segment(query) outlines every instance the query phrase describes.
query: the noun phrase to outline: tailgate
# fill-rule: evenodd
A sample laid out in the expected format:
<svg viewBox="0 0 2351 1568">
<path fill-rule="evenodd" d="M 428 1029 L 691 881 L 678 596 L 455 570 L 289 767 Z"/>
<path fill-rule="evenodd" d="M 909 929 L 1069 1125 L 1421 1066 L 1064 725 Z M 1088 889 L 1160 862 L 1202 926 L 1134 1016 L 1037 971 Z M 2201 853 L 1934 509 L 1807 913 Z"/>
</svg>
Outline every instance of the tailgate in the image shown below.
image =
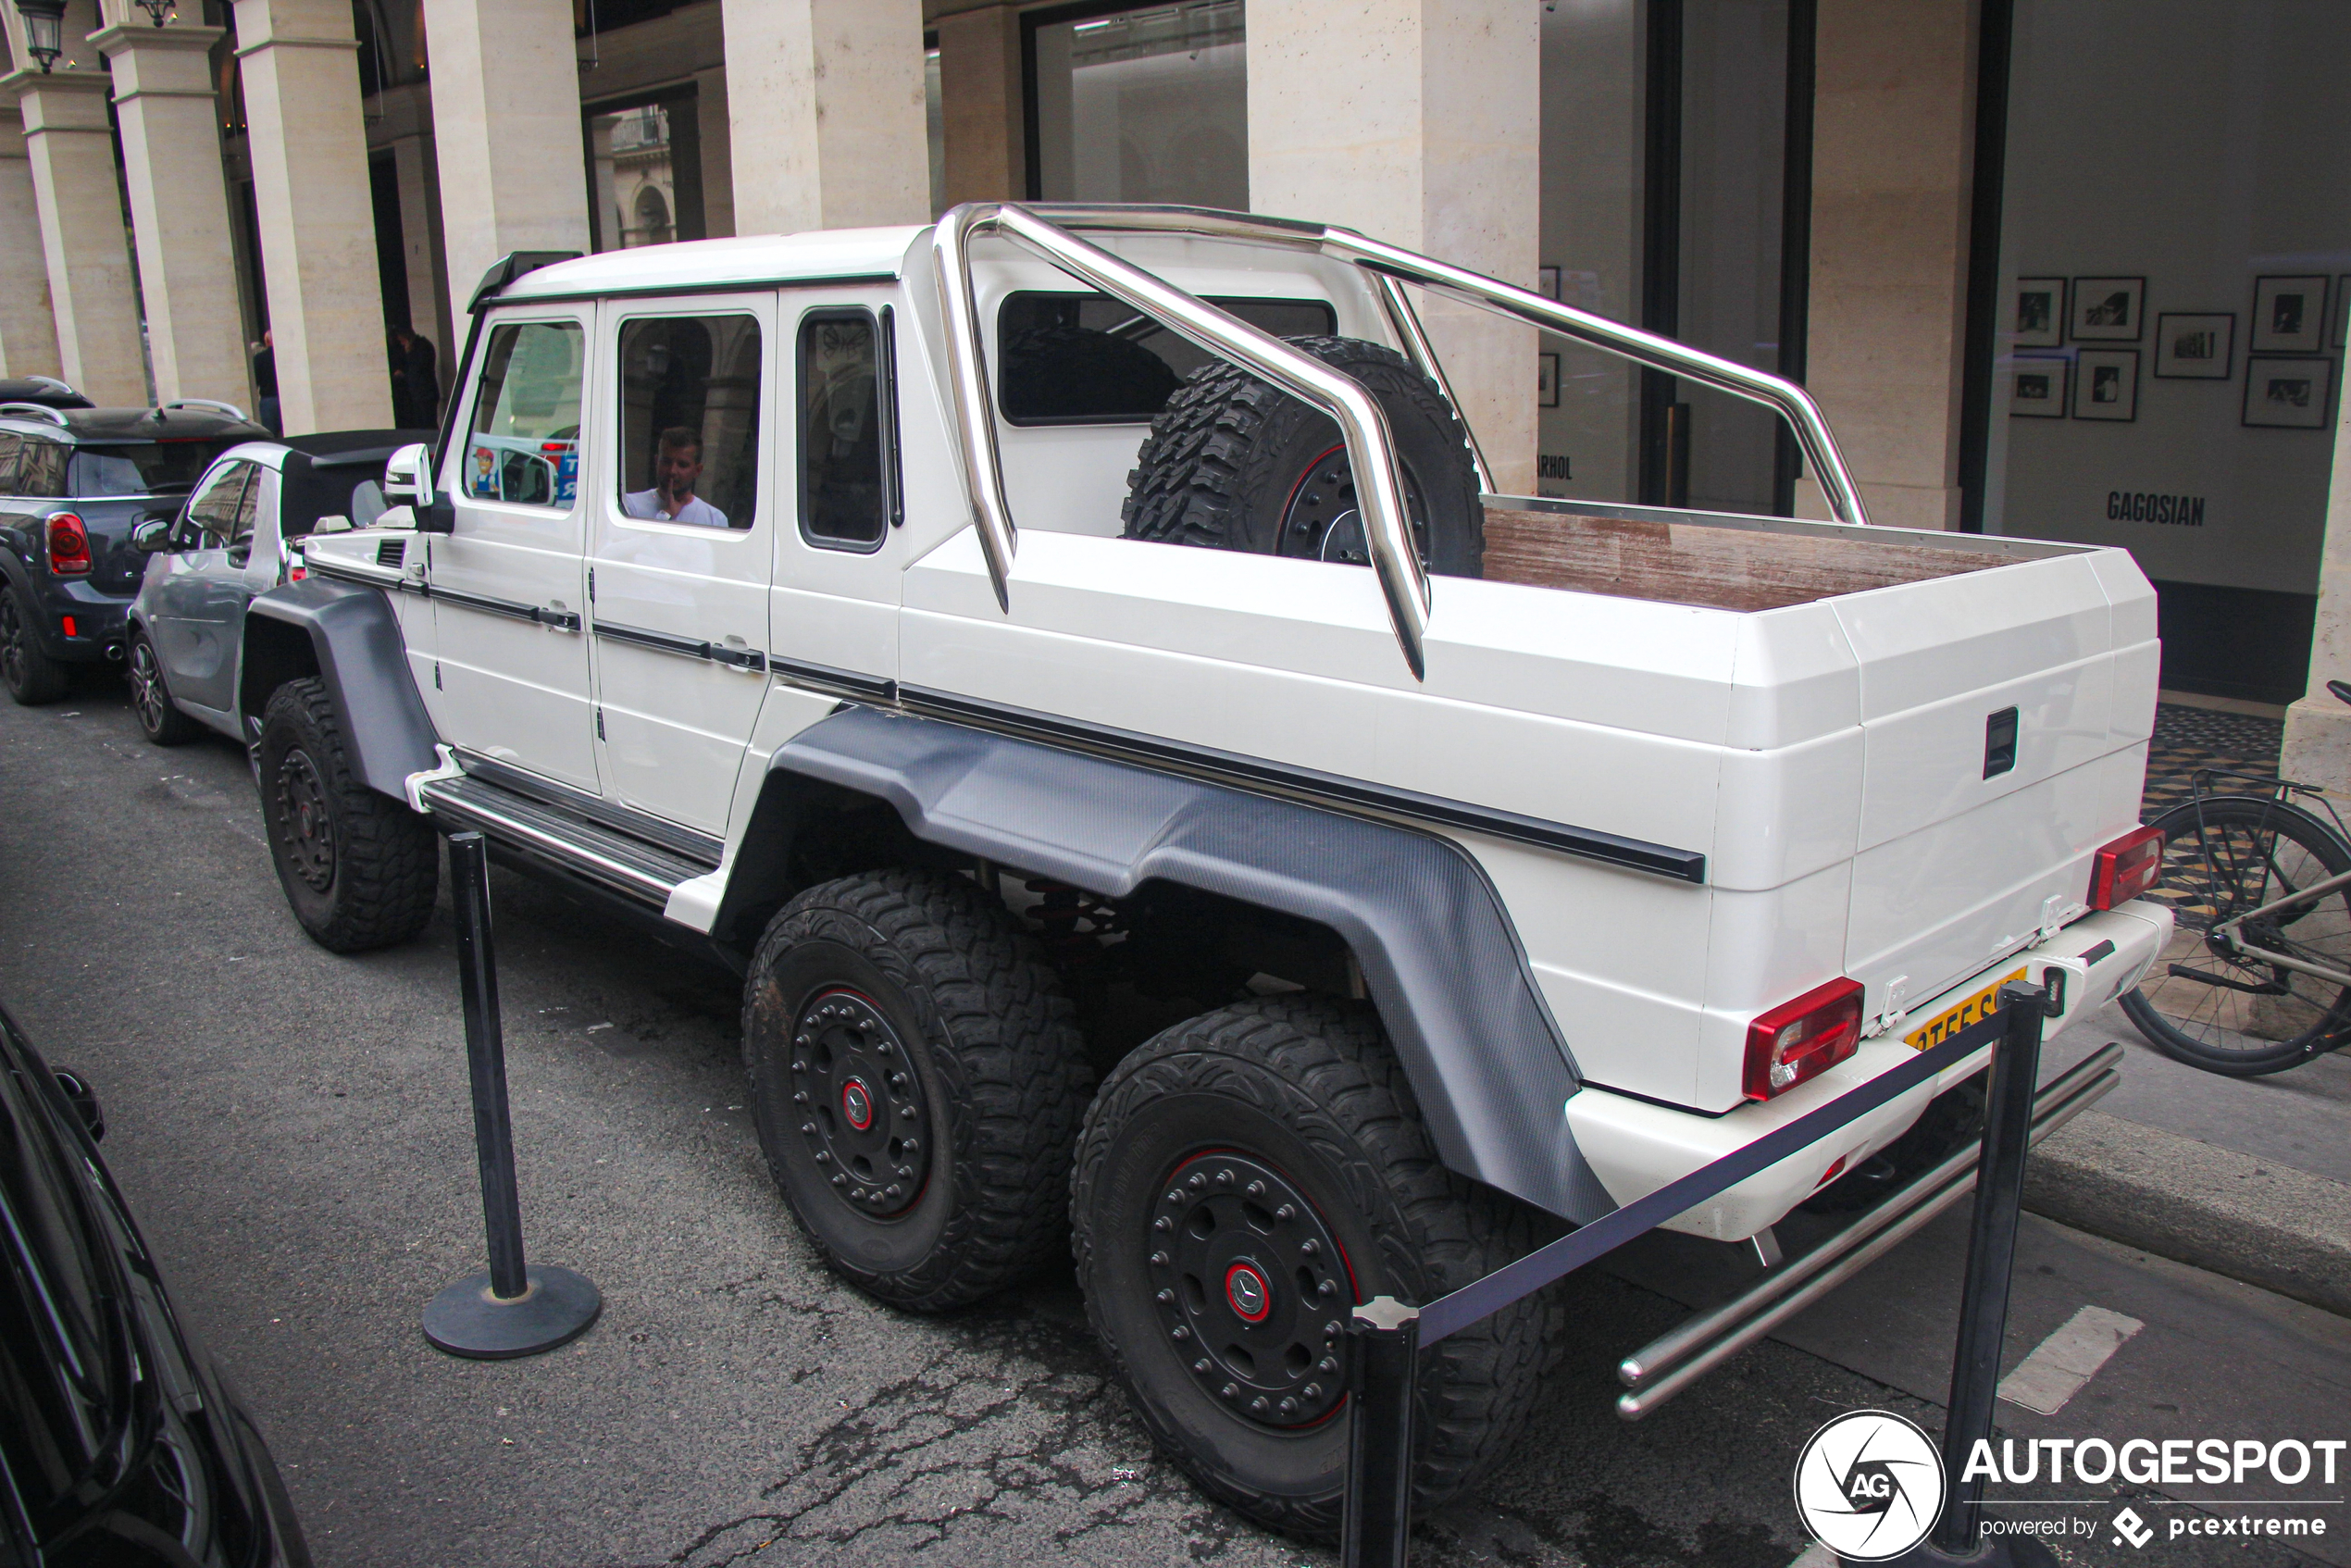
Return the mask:
<svg viewBox="0 0 2351 1568">
<path fill-rule="evenodd" d="M 1865 756 L 1861 812 L 1847 937 L 1846 972 L 1865 984 L 1873 1014 L 1925 998 L 2078 914 L 2087 891 L 2090 855 L 2137 823 L 2147 740 L 2152 729 L 2158 664 L 2154 594 L 2125 552 L 2101 549 L 1845 596 L 1832 603 L 1860 665 Z M 2013 709 L 2013 762 L 1998 753 Z"/>
</svg>

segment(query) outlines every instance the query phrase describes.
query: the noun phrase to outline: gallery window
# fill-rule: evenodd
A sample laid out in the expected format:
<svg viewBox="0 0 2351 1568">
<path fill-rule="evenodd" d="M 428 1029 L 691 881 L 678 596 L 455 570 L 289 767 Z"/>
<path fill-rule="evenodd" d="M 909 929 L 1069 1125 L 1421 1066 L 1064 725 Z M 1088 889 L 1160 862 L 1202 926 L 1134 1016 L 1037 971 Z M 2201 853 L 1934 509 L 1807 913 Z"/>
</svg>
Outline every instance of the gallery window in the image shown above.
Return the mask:
<svg viewBox="0 0 2351 1568">
<path fill-rule="evenodd" d="M 2204 7 L 2143 6 L 2125 0 L 2016 0 L 2009 19 L 2004 146 L 1985 165 L 2000 220 L 1996 275 L 1980 292 L 1968 521 L 1990 532 L 2124 546 L 2158 589 L 2165 687 L 2270 703 L 2298 699 L 2307 678 L 2351 291 L 2351 132 L 2340 122 L 2336 63 L 2351 53 L 2351 10 L 2289 0 L 2214 0 Z"/>
<path fill-rule="evenodd" d="M 1811 0 L 1588 0 L 1543 9 L 1540 290 L 1569 305 L 1646 328 L 1756 368 L 1801 378 L 1810 196 Z M 1544 495 L 1758 514 L 1791 511 L 1797 463 L 1777 416 L 1750 404 L 1548 335 L 1540 341 L 1535 392 L 1539 404 L 1537 487 Z"/>
<path fill-rule="evenodd" d="M 1022 18 L 1027 117 L 1028 189 L 1031 199 L 1199 205 L 1239 210 L 1248 208 L 1247 88 L 1242 0 L 1181 0 L 1142 7 L 1078 4 L 1029 12 Z"/>
<path fill-rule="evenodd" d="M 584 117 L 592 250 L 600 252 L 705 237 L 697 96 L 691 85 L 641 101 L 591 106 Z"/>
</svg>

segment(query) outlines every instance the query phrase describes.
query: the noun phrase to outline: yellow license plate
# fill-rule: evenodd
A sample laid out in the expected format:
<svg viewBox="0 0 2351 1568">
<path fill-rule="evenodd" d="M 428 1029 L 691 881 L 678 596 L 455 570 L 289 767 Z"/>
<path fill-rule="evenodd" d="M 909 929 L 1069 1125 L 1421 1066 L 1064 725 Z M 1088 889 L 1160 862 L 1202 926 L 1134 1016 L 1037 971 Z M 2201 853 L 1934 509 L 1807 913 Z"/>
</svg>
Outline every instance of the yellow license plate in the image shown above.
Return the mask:
<svg viewBox="0 0 2351 1568">
<path fill-rule="evenodd" d="M 1922 1051 L 1940 1044 L 1959 1031 L 1990 1016 L 1996 1011 L 1997 993 L 2003 985 L 2025 980 L 2028 972 L 2022 967 L 1992 982 L 1962 1002 L 1947 1009 L 1924 1026 L 1905 1035 L 1904 1041 L 1916 1050 Z"/>
</svg>

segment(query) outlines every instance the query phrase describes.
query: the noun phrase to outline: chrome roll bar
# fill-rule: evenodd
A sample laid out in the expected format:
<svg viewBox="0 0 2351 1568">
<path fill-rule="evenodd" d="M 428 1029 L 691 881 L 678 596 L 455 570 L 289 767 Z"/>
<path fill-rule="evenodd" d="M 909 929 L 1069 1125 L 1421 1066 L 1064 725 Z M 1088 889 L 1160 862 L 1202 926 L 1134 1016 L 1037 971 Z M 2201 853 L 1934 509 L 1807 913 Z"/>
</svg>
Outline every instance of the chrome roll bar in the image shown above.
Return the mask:
<svg viewBox="0 0 2351 1568">
<path fill-rule="evenodd" d="M 993 403 L 970 265 L 970 243 L 984 233 L 1006 239 L 1153 318 L 1211 354 L 1235 362 L 1325 412 L 1338 424 L 1356 481 L 1367 543 L 1399 643 L 1416 679 L 1425 678 L 1424 637 L 1433 597 L 1426 574 L 1411 542 L 1400 467 L 1379 404 L 1359 383 L 1302 352 L 1079 238 L 1074 230 L 1159 233 L 1294 246 L 1360 266 L 1375 280 L 1382 306 L 1411 355 L 1451 398 L 1441 369 L 1400 285 L 1416 285 L 1772 408 L 1790 424 L 1837 519 L 1866 525 L 1865 506 L 1816 403 L 1796 383 L 1349 230 L 1319 224 L 1192 207 L 968 203 L 947 213 L 934 229 L 933 244 L 966 492 L 1000 606 L 1009 609 L 1009 578 L 1018 533 L 1003 487 Z M 1482 487 L 1493 491 L 1492 475 L 1473 434 L 1470 446 Z"/>
</svg>

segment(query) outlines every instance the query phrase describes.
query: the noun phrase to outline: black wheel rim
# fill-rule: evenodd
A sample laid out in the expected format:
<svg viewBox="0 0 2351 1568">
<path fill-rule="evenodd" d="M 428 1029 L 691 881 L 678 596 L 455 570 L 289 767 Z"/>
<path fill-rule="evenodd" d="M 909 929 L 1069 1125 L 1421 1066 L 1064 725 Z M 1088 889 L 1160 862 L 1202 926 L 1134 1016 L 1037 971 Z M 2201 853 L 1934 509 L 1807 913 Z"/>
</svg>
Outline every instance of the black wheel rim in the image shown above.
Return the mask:
<svg viewBox="0 0 2351 1568">
<path fill-rule="evenodd" d="M 280 823 L 280 842 L 289 865 L 308 888 L 323 894 L 333 881 L 335 851 L 333 827 L 323 784 L 316 766 L 305 752 L 298 748 L 288 751 L 279 765 L 275 791 Z"/>
<path fill-rule="evenodd" d="M 798 1129 L 813 1161 L 839 1201 L 867 1218 L 893 1219 L 915 1206 L 926 1188 L 929 1164 L 927 1109 L 918 1071 L 904 1041 L 872 1000 L 849 988 L 828 987 L 810 995 L 794 1023 L 790 1072 L 793 1104 L 803 1118 Z"/>
<path fill-rule="evenodd" d="M 151 646 L 143 638 L 132 642 L 130 659 L 130 681 L 134 707 L 143 728 L 151 735 L 160 731 L 166 722 L 168 699 Z"/>
<path fill-rule="evenodd" d="M 1312 1427 L 1328 1419 L 1343 1401 L 1342 1341 L 1345 1319 L 1357 1296 L 1348 1257 L 1312 1202 L 1273 1165 L 1237 1152 L 1214 1151 L 1188 1158 L 1167 1173 L 1142 1237 L 1160 1325 L 1192 1377 L 1212 1399 L 1241 1418 L 1278 1430 Z"/>
<path fill-rule="evenodd" d="M 0 593 L 0 677 L 13 689 L 22 689 L 26 679 L 25 630 L 12 597 Z"/>
<path fill-rule="evenodd" d="M 1283 505 L 1275 554 L 1360 565 L 1369 565 L 1370 556 L 1347 449 L 1340 443 L 1319 454 L 1293 485 Z M 1426 509 L 1415 475 L 1407 467 L 1404 473 L 1407 509 L 1415 550 L 1425 567 L 1428 558 Z"/>
</svg>

